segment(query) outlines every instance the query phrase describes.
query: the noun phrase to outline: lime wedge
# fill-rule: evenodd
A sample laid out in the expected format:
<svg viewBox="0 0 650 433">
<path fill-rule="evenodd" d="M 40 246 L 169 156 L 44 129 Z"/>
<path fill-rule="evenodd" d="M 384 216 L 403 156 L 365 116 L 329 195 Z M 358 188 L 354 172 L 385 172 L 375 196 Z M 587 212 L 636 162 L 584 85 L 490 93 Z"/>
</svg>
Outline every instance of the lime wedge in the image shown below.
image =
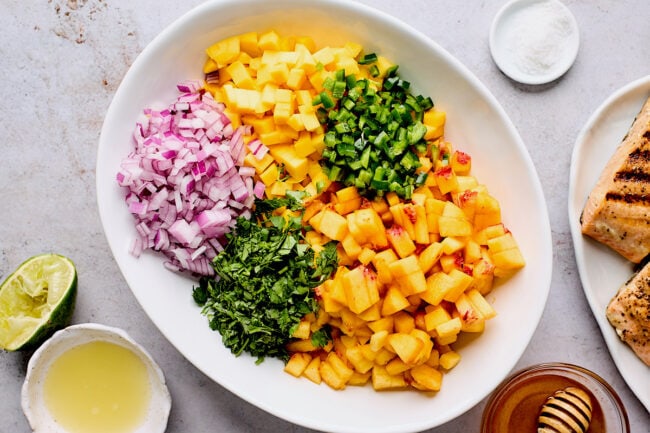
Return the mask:
<svg viewBox="0 0 650 433">
<path fill-rule="evenodd" d="M 67 325 L 71 318 L 75 304 L 77 288 L 77 273 L 74 263 L 66 257 L 55 254 L 42 254 L 30 258 L 21 264 L 0 286 L 0 349 L 11 351 L 30 349 L 37 347 L 55 331 Z"/>
</svg>

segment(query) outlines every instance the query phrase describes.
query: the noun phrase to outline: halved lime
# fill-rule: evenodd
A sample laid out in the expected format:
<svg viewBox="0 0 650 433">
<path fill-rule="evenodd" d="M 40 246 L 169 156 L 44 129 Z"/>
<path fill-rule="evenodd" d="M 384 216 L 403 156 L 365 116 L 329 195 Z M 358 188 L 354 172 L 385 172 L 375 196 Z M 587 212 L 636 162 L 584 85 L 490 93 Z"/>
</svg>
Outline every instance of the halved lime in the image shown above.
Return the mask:
<svg viewBox="0 0 650 433">
<path fill-rule="evenodd" d="M 0 286 L 0 349 L 11 351 L 35 348 L 57 330 L 68 324 L 74 310 L 77 288 L 77 272 L 74 264 L 69 258 L 55 254 L 42 254 L 30 258 L 21 264 Z"/>
</svg>

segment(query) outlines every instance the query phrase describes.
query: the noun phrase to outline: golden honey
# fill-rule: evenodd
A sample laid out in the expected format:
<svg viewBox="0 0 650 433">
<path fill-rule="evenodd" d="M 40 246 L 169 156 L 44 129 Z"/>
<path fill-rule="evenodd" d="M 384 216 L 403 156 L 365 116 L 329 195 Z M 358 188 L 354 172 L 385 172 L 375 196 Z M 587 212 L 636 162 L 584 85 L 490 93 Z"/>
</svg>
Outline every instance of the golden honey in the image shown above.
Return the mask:
<svg viewBox="0 0 650 433">
<path fill-rule="evenodd" d="M 151 399 L 151 389 L 146 365 L 135 353 L 119 345 L 103 341 L 94 341 L 77 346 L 65 352 L 54 361 L 49 369 L 44 382 L 44 401 L 53 418 L 71 433 L 126 433 L 134 431 L 145 419 Z"/>
<path fill-rule="evenodd" d="M 550 363 L 537 365 L 521 371 L 502 383 L 489 399 L 483 413 L 481 433 L 537 433 L 539 414 L 548 398 L 558 391 L 571 387 L 582 389 L 592 403 L 591 420 L 587 433 L 631 433 L 626 411 L 614 390 L 597 375 L 581 367 L 559 363 Z"/>
</svg>

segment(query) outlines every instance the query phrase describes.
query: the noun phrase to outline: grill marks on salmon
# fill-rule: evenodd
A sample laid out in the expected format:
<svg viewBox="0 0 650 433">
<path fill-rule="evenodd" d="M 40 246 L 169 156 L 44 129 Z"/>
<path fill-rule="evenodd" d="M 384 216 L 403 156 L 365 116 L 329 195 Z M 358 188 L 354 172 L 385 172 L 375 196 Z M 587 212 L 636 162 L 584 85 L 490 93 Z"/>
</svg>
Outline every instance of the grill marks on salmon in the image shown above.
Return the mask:
<svg viewBox="0 0 650 433">
<path fill-rule="evenodd" d="M 622 286 L 616 295 L 609 303 L 606 312 L 607 319 L 614 328 L 621 340 L 628 344 L 635 353 L 646 365 L 650 366 L 650 264 L 646 264 L 640 271 L 631 278 L 629 282 Z"/>
<path fill-rule="evenodd" d="M 582 233 L 608 246 L 632 262 L 639 263 L 650 253 L 650 98 L 648 98 L 630 128 L 603 171 L 596 185 L 589 195 L 581 216 L 581 227 Z"/>
</svg>

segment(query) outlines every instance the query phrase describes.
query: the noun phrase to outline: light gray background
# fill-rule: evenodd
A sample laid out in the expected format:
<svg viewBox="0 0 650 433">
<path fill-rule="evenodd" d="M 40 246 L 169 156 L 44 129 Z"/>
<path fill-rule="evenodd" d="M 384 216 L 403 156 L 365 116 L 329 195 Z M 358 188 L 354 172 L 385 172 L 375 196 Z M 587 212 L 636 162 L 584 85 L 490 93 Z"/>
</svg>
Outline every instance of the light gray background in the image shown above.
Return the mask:
<svg viewBox="0 0 650 433">
<path fill-rule="evenodd" d="M 54 251 L 71 257 L 77 264 L 79 275 L 79 295 L 73 322 L 93 322 L 122 327 L 151 352 L 166 374 L 174 402 L 168 432 L 303 432 L 308 431 L 272 416 L 238 398 L 211 381 L 183 358 L 163 337 L 137 304 L 112 258 L 99 221 L 95 197 L 96 150 L 103 118 L 122 77 L 141 50 L 166 26 L 201 0 L 146 0 L 3 0 L 0 4 L 0 194 L 0 279 L 4 279 L 21 261 L 37 253 Z M 650 73 L 650 4 L 645 0 L 565 0 L 580 25 L 581 48 L 575 65 L 562 79 L 549 85 L 534 87 L 519 85 L 502 75 L 490 58 L 487 38 L 491 21 L 505 0 L 416 0 L 412 1 L 362 0 L 402 20 L 435 40 L 474 72 L 502 104 L 522 136 L 538 170 L 549 207 L 554 247 L 554 271 L 550 296 L 541 324 L 516 369 L 540 362 L 561 361 L 583 365 L 605 378 L 619 393 L 627 409 L 633 432 L 649 432 L 650 416 L 627 387 L 613 364 L 582 291 L 574 259 L 567 214 L 567 199 L 570 157 L 576 136 L 594 110 L 617 88 Z M 18 404 L 28 354 L 0 352 L 0 433 L 18 433 L 30 431 Z M 442 433 L 478 431 L 484 401 L 461 417 L 429 432 Z"/>
</svg>

